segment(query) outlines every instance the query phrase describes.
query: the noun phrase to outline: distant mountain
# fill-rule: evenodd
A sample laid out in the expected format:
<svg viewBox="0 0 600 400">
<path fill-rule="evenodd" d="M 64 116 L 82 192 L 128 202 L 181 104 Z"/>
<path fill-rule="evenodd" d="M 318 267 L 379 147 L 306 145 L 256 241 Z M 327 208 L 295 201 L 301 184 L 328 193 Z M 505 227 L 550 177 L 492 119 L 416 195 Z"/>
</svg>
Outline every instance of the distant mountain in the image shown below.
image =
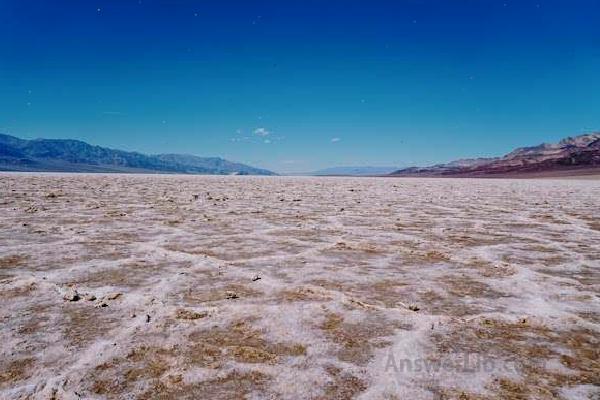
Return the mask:
<svg viewBox="0 0 600 400">
<path fill-rule="evenodd" d="M 444 164 L 435 165 L 430 167 L 415 167 L 407 168 L 396 171 L 390 174 L 396 176 L 501 176 L 524 175 L 528 174 L 535 175 L 559 175 L 569 173 L 595 172 L 600 173 L 600 132 L 572 137 L 568 137 L 555 144 L 542 144 L 535 146 L 519 148 L 502 157 L 459 160 Z"/>
<path fill-rule="evenodd" d="M 192 155 L 182 154 L 159 154 L 154 156 L 155 157 L 162 161 L 170 164 L 186 166 L 186 168 L 190 168 L 190 173 L 194 173 L 195 170 L 209 170 L 213 174 L 228 174 L 253 175 L 276 175 L 273 172 L 248 166 L 244 164 L 232 162 L 218 157 L 200 157 Z"/>
<path fill-rule="evenodd" d="M 206 174 L 274 175 L 271 171 L 260 169 L 214 157 L 206 158 L 189 155 L 168 154 L 148 155 L 140 153 L 117 150 L 96 146 L 76 140 L 40 139 L 26 140 L 0 133 L 0 170 L 9 171 L 44 171 L 67 172 L 120 172 L 159 173 Z"/>
<path fill-rule="evenodd" d="M 310 174 L 310 175 L 321 176 L 365 176 L 386 175 L 398 169 L 397 167 L 382 167 L 360 166 L 355 167 L 335 167 L 319 170 Z"/>
<path fill-rule="evenodd" d="M 450 167 L 474 167 L 487 164 L 488 163 L 492 162 L 498 159 L 497 157 L 495 158 L 483 158 L 465 159 L 461 159 L 453 161 L 443 165 Z"/>
</svg>

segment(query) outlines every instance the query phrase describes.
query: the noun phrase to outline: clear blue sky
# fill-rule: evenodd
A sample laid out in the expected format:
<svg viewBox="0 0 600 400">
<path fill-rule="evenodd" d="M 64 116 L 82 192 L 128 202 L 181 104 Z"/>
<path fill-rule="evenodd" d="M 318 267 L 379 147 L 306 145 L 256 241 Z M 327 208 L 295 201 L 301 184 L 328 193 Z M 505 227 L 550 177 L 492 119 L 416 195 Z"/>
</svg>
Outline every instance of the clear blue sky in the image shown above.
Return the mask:
<svg viewBox="0 0 600 400">
<path fill-rule="evenodd" d="M 299 1 L 71 0 L 0 0 L 0 131 L 22 137 L 74 138 L 105 146 L 152 153 L 176 152 L 218 156 L 280 171 L 308 171 L 335 165 L 421 165 L 464 157 L 502 154 L 518 146 L 556 140 L 565 136 L 600 129 L 600 1 L 487 0 L 471 1 L 365 1 L 305 0 Z"/>
</svg>

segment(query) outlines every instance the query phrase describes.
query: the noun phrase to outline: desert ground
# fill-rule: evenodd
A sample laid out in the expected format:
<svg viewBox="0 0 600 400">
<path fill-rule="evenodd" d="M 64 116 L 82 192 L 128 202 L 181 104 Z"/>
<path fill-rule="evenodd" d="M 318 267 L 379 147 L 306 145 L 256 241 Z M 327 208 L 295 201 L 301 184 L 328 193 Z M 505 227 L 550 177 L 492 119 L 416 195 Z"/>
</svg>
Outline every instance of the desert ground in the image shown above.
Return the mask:
<svg viewBox="0 0 600 400">
<path fill-rule="evenodd" d="M 4 173 L 0 177 L 0 399 L 474 399 L 600 399 L 600 180 L 550 180 L 263 177 Z"/>
</svg>

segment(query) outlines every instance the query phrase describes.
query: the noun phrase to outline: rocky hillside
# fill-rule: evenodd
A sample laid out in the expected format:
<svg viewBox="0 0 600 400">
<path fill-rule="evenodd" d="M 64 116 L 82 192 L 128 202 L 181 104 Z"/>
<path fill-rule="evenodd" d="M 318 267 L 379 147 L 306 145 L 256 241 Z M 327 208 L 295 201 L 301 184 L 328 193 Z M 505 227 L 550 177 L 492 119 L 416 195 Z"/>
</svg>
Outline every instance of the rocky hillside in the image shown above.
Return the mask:
<svg viewBox="0 0 600 400">
<path fill-rule="evenodd" d="M 129 152 L 96 146 L 77 140 L 67 140 L 45 139 L 25 140 L 12 136 L 0 134 L 0 170 L 9 171 L 47 171 L 70 172 L 151 172 L 197 174 L 229 174 L 252 175 L 275 175 L 271 171 L 260 169 L 214 157 L 200 157 L 189 155 L 168 154 L 148 155 L 136 152 Z"/>
<path fill-rule="evenodd" d="M 549 175 L 570 172 L 576 173 L 586 171 L 597 170 L 600 174 L 600 133 L 593 133 L 579 136 L 566 138 L 557 143 L 551 144 L 546 143 L 535 146 L 519 148 L 502 157 L 459 160 L 450 163 L 437 165 L 429 167 L 414 167 L 395 171 L 390 175 L 405 176 L 498 176 L 508 175 L 531 174 Z"/>
</svg>

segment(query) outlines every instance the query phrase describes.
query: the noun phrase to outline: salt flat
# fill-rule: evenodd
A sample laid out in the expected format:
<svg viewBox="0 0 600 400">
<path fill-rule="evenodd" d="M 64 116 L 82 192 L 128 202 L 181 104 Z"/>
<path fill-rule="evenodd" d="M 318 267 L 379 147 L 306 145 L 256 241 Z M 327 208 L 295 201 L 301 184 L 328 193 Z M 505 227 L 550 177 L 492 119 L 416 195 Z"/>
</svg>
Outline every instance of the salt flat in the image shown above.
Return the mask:
<svg viewBox="0 0 600 400">
<path fill-rule="evenodd" d="M 0 174 L 0 398 L 69 399 L 264 398 L 363 399 L 596 398 L 600 395 L 600 181 L 257 177 L 21 174 Z"/>
</svg>

